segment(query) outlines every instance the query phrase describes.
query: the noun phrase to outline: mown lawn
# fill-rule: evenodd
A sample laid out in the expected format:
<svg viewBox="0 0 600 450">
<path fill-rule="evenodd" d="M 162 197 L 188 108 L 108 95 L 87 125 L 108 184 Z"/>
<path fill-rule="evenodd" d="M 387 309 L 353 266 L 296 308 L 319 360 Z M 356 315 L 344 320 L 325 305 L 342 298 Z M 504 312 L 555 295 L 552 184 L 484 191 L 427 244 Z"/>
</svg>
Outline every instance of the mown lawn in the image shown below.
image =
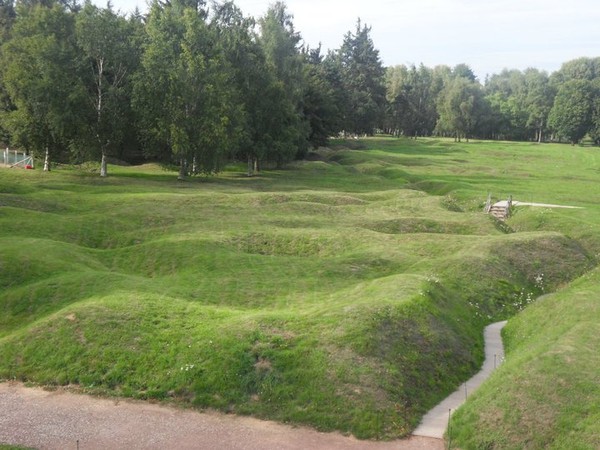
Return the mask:
<svg viewBox="0 0 600 450">
<path fill-rule="evenodd" d="M 177 182 L 176 175 L 153 165 L 138 167 L 110 167 L 110 178 L 102 179 L 86 170 L 64 169 L 51 172 L 0 170 L 0 378 L 25 380 L 47 385 L 69 385 L 87 392 L 161 400 L 352 433 L 361 438 L 392 438 L 406 435 L 419 423 L 422 414 L 478 368 L 482 358 L 481 329 L 489 322 L 514 315 L 539 294 L 557 290 L 594 267 L 598 251 L 597 162 L 594 149 L 565 146 L 480 142 L 456 144 L 445 140 L 370 139 L 358 142 L 334 142 L 330 149 L 319 150 L 319 161 L 295 163 L 286 170 L 265 170 L 259 177 L 246 178 L 242 166 L 232 166 L 220 176 Z M 489 190 L 494 197 L 582 206 L 579 210 L 519 209 L 503 227 L 481 212 Z"/>
</svg>

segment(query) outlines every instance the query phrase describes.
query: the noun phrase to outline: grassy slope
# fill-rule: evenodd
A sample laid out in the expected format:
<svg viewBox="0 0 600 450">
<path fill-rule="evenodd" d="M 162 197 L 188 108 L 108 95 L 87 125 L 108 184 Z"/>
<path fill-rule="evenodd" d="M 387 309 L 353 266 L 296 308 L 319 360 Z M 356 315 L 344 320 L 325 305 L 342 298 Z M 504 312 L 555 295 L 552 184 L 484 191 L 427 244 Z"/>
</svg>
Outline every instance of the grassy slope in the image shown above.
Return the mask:
<svg viewBox="0 0 600 450">
<path fill-rule="evenodd" d="M 481 328 L 491 320 L 513 314 L 527 303 L 528 294 L 555 288 L 587 270 L 599 246 L 596 236 L 597 208 L 586 200 L 595 162 L 593 151 L 565 147 L 486 143 L 454 144 L 450 142 L 377 140 L 365 143 L 372 148 L 325 152 L 326 161 L 303 163 L 291 170 L 267 172 L 257 179 L 246 179 L 234 171 L 214 179 L 177 183 L 173 175 L 152 167 L 115 169 L 107 181 L 69 170 L 47 174 L 25 171 L 0 171 L 0 377 L 29 380 L 46 384 L 77 384 L 90 391 L 144 398 L 173 399 L 180 402 L 350 432 L 362 437 L 401 437 L 419 422 L 420 415 L 476 368 L 481 359 Z M 520 233 L 506 234 L 479 211 L 486 190 L 524 200 L 582 205 L 586 210 L 518 211 L 509 224 Z"/>
<path fill-rule="evenodd" d="M 473 395 L 468 403 L 455 414 L 452 423 L 451 440 L 458 448 L 515 449 L 597 449 L 600 445 L 600 334 L 600 271 L 596 270 L 560 292 L 542 299 L 511 321 L 505 330 L 505 339 L 507 346 L 507 361 L 489 382 Z"/>
</svg>

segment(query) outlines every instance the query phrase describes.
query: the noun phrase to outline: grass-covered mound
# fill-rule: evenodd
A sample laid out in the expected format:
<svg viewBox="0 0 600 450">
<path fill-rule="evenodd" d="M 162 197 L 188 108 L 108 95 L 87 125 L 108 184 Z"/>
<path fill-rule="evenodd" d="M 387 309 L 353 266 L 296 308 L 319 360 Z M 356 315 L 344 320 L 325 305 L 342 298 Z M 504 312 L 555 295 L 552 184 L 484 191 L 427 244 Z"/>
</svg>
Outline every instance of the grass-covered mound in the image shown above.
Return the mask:
<svg viewBox="0 0 600 450">
<path fill-rule="evenodd" d="M 70 169 L 48 173 L 10 170 L 0 171 L 0 378 L 75 386 L 90 392 L 165 400 L 353 433 L 359 437 L 388 438 L 407 435 L 424 413 L 478 367 L 483 356 L 481 330 L 486 323 L 518 313 L 538 293 L 552 291 L 591 268 L 598 244 L 593 232 L 597 211 L 581 200 L 586 209 L 554 212 L 552 222 L 521 210 L 502 228 L 480 211 L 488 189 L 503 195 L 509 185 L 516 198 L 556 203 L 575 199 L 579 184 L 564 186 L 555 177 L 586 160 L 586 151 L 574 159 L 568 146 L 546 147 L 484 143 L 455 145 L 448 141 L 367 140 L 363 150 L 341 149 L 323 152 L 321 161 L 303 162 L 286 171 L 265 171 L 260 177 L 249 179 L 234 168 L 219 177 L 176 182 L 176 175 L 152 166 L 113 168 L 108 180 Z M 531 160 L 531 174 L 526 177 L 502 168 L 517 150 Z M 556 194 L 550 197 L 540 184 L 554 184 Z"/>
<path fill-rule="evenodd" d="M 515 318 L 505 328 L 504 338 L 507 351 L 507 361 L 489 382 L 473 395 L 468 403 L 453 416 L 450 436 L 451 442 L 458 448 L 516 449 L 520 448 L 569 449 L 597 449 L 600 443 L 600 309 L 600 271 L 596 270 L 558 293 L 544 297 Z"/>
</svg>

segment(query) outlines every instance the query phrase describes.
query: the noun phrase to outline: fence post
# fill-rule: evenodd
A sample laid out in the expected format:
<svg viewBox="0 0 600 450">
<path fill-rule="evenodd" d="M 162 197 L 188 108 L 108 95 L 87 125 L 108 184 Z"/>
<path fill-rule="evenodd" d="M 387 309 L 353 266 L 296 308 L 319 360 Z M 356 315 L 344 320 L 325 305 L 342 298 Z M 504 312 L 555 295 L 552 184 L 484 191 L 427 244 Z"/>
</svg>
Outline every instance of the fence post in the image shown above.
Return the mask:
<svg viewBox="0 0 600 450">
<path fill-rule="evenodd" d="M 488 197 L 486 203 L 485 209 L 485 213 L 489 213 L 489 212 L 491 209 L 491 194 L 492 193 L 488 192 Z"/>
</svg>

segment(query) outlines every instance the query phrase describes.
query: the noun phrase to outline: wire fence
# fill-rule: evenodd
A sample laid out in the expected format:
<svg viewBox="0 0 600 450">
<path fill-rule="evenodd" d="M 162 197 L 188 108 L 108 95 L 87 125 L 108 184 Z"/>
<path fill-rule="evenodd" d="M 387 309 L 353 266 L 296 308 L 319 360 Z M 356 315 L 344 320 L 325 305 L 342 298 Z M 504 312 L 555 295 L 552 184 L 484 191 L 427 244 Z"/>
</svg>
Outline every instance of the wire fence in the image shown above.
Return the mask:
<svg viewBox="0 0 600 450">
<path fill-rule="evenodd" d="M 0 165 L 11 167 L 33 168 L 33 157 L 22 152 L 15 150 L 11 150 L 7 148 L 0 152 Z"/>
</svg>

